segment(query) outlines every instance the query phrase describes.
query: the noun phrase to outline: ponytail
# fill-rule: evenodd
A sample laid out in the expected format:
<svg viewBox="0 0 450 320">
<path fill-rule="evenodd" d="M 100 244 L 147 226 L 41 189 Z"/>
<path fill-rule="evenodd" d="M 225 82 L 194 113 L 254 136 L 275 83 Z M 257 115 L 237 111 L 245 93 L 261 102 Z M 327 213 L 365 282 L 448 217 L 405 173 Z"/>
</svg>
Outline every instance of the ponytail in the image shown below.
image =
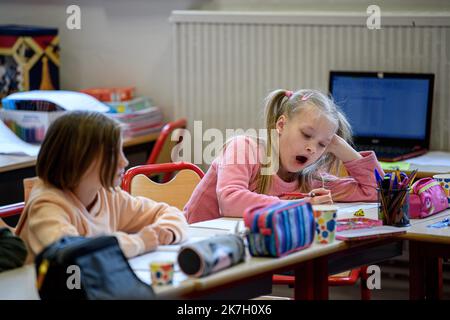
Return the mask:
<svg viewBox="0 0 450 320">
<path fill-rule="evenodd" d="M 285 110 L 285 102 L 289 99 L 293 92 L 281 89 L 277 89 L 279 90 L 272 91 L 267 97 L 265 101 L 265 114 L 267 134 L 266 157 L 269 161 L 265 161 L 266 164 L 261 167 L 269 167 L 278 156 L 278 147 L 272 139 L 271 130 L 276 129 L 276 123 L 280 116 L 284 114 Z M 262 175 L 259 169 L 257 176 L 257 187 L 256 192 L 262 194 L 267 193 L 270 188 L 272 181 L 272 175 Z M 275 155 L 273 151 L 277 152 Z"/>
</svg>

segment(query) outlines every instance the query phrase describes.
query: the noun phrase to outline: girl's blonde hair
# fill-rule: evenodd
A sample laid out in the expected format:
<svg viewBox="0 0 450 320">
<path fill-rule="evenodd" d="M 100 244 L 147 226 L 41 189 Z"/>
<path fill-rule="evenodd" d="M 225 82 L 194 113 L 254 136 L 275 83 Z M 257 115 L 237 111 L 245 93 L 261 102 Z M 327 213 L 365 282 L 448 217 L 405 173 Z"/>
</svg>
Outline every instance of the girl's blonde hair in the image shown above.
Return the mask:
<svg viewBox="0 0 450 320">
<path fill-rule="evenodd" d="M 274 157 L 279 157 L 278 153 L 273 153 L 273 142 L 271 136 L 271 132 L 276 129 L 276 121 L 283 115 L 290 119 L 295 115 L 308 107 L 312 106 L 336 123 L 338 127 L 336 134 L 351 144 L 351 128 L 345 116 L 331 98 L 317 90 L 308 89 L 304 89 L 293 92 L 282 89 L 272 91 L 267 97 L 265 105 L 265 111 L 266 129 L 268 130 L 266 146 L 266 156 L 271 160 L 264 163 L 273 163 Z M 323 179 L 318 174 L 318 170 L 323 170 L 337 172 L 341 162 L 331 153 L 325 153 L 318 161 L 299 172 L 298 180 L 301 192 L 306 192 L 310 190 L 314 179 Z M 273 176 L 271 175 L 262 175 L 260 169 L 257 178 L 257 183 L 256 192 L 266 194 L 270 188 Z"/>
</svg>

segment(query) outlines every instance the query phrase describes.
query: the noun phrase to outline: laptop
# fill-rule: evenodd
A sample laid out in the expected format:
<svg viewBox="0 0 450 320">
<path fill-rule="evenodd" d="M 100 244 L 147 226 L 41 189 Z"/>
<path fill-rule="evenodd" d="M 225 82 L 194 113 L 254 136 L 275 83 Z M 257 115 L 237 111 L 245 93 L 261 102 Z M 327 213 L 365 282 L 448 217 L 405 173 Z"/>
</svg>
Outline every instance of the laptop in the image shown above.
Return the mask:
<svg viewBox="0 0 450 320">
<path fill-rule="evenodd" d="M 352 127 L 355 146 L 358 151 L 365 150 L 374 150 L 379 160 L 391 162 L 398 161 L 418 156 L 427 152 L 429 148 L 430 140 L 433 92 L 434 82 L 434 74 L 417 74 L 373 72 L 350 72 L 330 71 L 329 89 L 337 105 L 341 107 Z"/>
</svg>

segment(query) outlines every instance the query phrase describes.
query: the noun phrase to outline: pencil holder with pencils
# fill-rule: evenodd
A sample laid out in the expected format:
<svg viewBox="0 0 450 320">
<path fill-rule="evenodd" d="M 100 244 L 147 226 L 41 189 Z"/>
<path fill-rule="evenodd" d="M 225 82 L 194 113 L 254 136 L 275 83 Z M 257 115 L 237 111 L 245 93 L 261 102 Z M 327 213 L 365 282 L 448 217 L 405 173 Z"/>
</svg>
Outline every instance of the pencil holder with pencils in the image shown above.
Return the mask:
<svg viewBox="0 0 450 320">
<path fill-rule="evenodd" d="M 409 196 L 410 188 L 400 189 L 378 189 L 378 218 L 383 221 L 383 225 L 389 225 L 399 227 L 405 227 L 410 226 L 409 215 Z"/>
<path fill-rule="evenodd" d="M 406 227 L 410 226 L 409 215 L 409 195 L 412 183 L 416 175 L 417 171 L 413 171 L 409 176 L 405 173 L 398 170 L 385 174 L 383 178 L 375 168 L 375 175 L 378 187 L 377 189 L 378 193 L 378 218 L 383 221 L 383 225 L 389 225 L 399 227 Z"/>
</svg>

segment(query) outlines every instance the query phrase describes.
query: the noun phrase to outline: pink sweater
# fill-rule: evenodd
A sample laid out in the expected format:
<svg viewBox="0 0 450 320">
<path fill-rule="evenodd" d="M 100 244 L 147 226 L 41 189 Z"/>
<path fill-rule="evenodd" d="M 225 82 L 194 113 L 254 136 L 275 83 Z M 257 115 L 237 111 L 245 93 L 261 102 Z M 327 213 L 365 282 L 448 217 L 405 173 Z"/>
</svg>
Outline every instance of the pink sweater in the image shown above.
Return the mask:
<svg viewBox="0 0 450 320">
<path fill-rule="evenodd" d="M 259 163 L 264 147 L 258 144 L 255 139 L 243 136 L 237 136 L 226 147 L 222 155 L 215 159 L 205 176 L 196 188 L 184 209 L 189 223 L 213 219 L 223 216 L 242 217 L 244 210 L 249 207 L 257 204 L 265 205 L 281 200 L 277 197 L 284 193 L 299 191 L 298 181 L 288 182 L 283 181 L 277 174 L 273 176 L 271 187 L 267 195 L 256 193 L 256 178 L 260 167 Z M 375 167 L 382 175 L 383 173 L 373 151 L 360 152 L 364 158 L 343 163 L 350 177 L 341 178 L 328 174 L 323 174 L 325 182 L 324 187 L 330 190 L 334 201 L 350 202 L 359 201 L 377 201 L 376 182 L 374 176 Z M 322 181 L 315 181 L 312 188 L 322 188 Z M 242 161 L 236 163 L 237 159 Z"/>
<path fill-rule="evenodd" d="M 127 257 L 135 256 L 156 248 L 158 241 L 156 233 L 148 225 L 158 226 L 171 230 L 175 237 L 174 242 L 179 242 L 187 237 L 187 221 L 181 211 L 164 203 L 157 203 L 149 199 L 141 197 L 134 197 L 118 188 L 114 191 L 100 190 L 97 195 L 97 200 L 89 212 L 73 193 L 45 185 L 40 179 L 36 181 L 16 229 L 16 233 L 24 240 L 28 248 L 29 254 L 27 258 L 27 263 L 32 262 L 35 256 L 45 247 L 63 236 L 93 236 L 105 234 L 111 234 L 116 236 L 122 249 Z"/>
</svg>

